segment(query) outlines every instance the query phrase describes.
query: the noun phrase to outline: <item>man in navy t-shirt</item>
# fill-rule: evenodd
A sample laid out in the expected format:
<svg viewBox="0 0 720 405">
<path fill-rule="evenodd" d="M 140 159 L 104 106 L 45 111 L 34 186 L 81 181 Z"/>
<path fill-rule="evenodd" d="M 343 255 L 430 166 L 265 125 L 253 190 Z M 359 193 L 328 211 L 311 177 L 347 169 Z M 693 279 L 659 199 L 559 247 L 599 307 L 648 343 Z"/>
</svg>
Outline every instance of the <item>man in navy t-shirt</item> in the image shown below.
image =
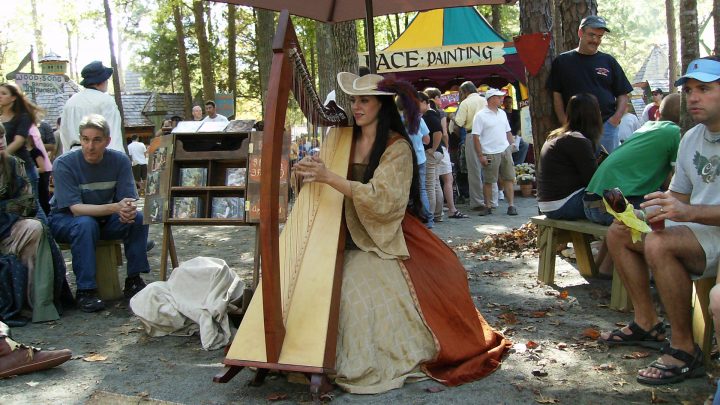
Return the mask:
<svg viewBox="0 0 720 405">
<path fill-rule="evenodd" d="M 619 146 L 618 133 L 618 126 L 627 107 L 628 95 L 633 89 L 620 65 L 611 55 L 598 51 L 604 34 L 609 31 L 603 18 L 591 15 L 582 20 L 578 31 L 579 39 L 578 48 L 564 53 L 556 57 L 552 64 L 548 87 L 553 93 L 553 105 L 556 116 L 561 124 L 565 123 L 567 119 L 565 109 L 570 98 L 574 95 L 580 93 L 591 93 L 597 97 L 603 119 L 605 123 L 601 143 L 609 153 Z"/>
<path fill-rule="evenodd" d="M 98 240 L 123 239 L 127 261 L 127 275 L 124 292 L 128 299 L 146 286 L 139 273 L 149 273 L 146 248 L 149 226 L 143 224 L 143 217 L 134 204 L 138 197 L 128 157 L 123 153 L 107 148 L 110 143 L 110 129 L 106 120 L 100 115 L 92 114 L 82 118 L 79 128 L 81 149 L 69 152 L 57 158 L 54 164 L 55 193 L 50 203 L 49 225 L 56 241 L 71 244 L 73 270 L 76 276 L 77 290 L 76 296 L 80 310 L 87 312 L 96 312 L 105 308 L 104 302 L 98 298 L 96 291 L 95 246 Z"/>
</svg>

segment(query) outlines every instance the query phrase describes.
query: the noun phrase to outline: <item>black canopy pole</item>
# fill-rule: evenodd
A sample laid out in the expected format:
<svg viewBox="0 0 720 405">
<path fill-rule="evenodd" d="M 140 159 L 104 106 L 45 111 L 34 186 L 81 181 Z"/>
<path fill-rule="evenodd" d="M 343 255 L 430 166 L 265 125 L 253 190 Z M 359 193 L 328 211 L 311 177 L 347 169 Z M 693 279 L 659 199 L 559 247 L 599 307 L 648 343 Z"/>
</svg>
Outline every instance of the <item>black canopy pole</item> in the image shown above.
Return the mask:
<svg viewBox="0 0 720 405">
<path fill-rule="evenodd" d="M 376 56 L 375 47 L 374 30 L 373 9 L 372 0 L 365 0 L 366 8 L 366 30 L 367 46 L 369 54 L 369 67 L 370 73 L 376 74 Z"/>
</svg>

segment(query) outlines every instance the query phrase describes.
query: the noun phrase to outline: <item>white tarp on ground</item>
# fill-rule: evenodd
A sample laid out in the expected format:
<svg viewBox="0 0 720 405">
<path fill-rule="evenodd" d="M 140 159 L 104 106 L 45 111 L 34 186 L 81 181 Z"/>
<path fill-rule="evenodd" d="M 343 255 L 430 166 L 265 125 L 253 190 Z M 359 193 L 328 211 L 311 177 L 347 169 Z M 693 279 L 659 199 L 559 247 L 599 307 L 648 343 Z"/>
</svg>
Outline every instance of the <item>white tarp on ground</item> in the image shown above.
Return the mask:
<svg viewBox="0 0 720 405">
<path fill-rule="evenodd" d="M 150 284 L 131 299 L 130 306 L 133 312 L 140 318 L 148 335 L 156 337 L 170 335 L 190 336 L 199 330 L 203 349 L 212 350 L 222 348 L 229 342 L 231 335 L 227 310 L 228 304 L 241 298 L 244 288 L 244 284 L 222 259 L 206 257 L 197 257 L 183 263 L 173 270 L 167 282 L 159 281 Z"/>
</svg>

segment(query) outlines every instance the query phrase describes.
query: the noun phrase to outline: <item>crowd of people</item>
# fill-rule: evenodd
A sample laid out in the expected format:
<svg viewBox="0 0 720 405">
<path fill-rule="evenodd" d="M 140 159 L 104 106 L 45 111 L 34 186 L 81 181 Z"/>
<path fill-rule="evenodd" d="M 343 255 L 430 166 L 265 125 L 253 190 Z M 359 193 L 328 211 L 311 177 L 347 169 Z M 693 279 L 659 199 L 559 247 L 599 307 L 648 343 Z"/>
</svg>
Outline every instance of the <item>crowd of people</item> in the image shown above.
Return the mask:
<svg viewBox="0 0 720 405">
<path fill-rule="evenodd" d="M 696 125 L 682 136 L 678 125 L 680 116 L 680 95 L 672 93 L 665 97 L 661 89 L 652 90 L 652 102 L 644 109 L 640 120 L 624 119 L 631 87 L 624 73 L 613 57 L 598 50 L 603 37 L 609 30 L 603 17 L 589 16 L 580 23 L 578 48 L 560 55 L 553 61 L 548 87 L 553 91 L 555 113 L 562 126 L 550 134 L 542 147 L 538 175 L 538 207 L 548 218 L 569 220 L 586 219 L 609 227 L 608 235 L 599 251 L 597 259 L 601 275 L 611 279 L 613 266 L 621 278 L 635 309 L 633 320 L 627 326 L 601 334 L 599 340 L 608 345 L 637 345 L 661 349 L 662 356 L 637 373 L 637 382 L 650 385 L 669 384 L 704 375 L 703 354 L 693 340 L 690 317 L 692 280 L 702 277 L 716 278 L 720 253 L 720 209 L 716 184 L 720 126 L 720 58 L 712 56 L 692 61 L 673 86 L 681 86 L 687 100 L 687 110 Z M 621 189 L 624 198 L 635 210 L 634 215 L 650 224 L 653 231 L 644 235 L 640 241 L 633 240 L 629 226 L 615 214 L 604 198 L 604 193 L 615 188 Z M 650 294 L 651 277 L 665 309 L 667 320 L 660 320 Z M 711 291 L 711 307 L 716 327 L 720 324 L 720 286 Z M 669 339 L 665 321 L 669 321 L 673 332 Z"/>
<path fill-rule="evenodd" d="M 303 183 L 323 183 L 343 194 L 346 233 L 335 382 L 350 393 L 378 393 L 402 386 L 406 380 L 426 376 L 454 385 L 483 377 L 498 368 L 510 342 L 486 323 L 470 297 L 464 268 L 452 251 L 429 230 L 446 218 L 468 219 L 455 205 L 456 194 L 481 216 L 491 215 L 502 199 L 507 205 L 507 215 L 519 215 L 514 204 L 515 165 L 525 161 L 529 146 L 520 136 L 519 113 L 513 108 L 514 98 L 494 87 L 481 92 L 470 80 L 460 85 L 458 110 L 449 114 L 441 108 L 441 90 L 430 87 L 420 93 L 407 83 L 372 74 L 357 75 L 345 72 L 338 74 L 338 87 L 349 96 L 354 123 L 350 175 L 347 179 L 327 170 L 318 153 L 318 139 L 301 137 L 289 148 L 294 174 Z M 549 134 L 538 158 L 537 198 L 539 211 L 551 219 L 587 220 L 610 227 L 597 259 L 601 275 L 611 278 L 614 267 L 627 289 L 636 312 L 628 326 L 603 333 L 598 340 L 608 345 L 636 345 L 662 349 L 662 356 L 637 373 L 638 383 L 660 385 L 704 375 L 703 354 L 693 340 L 689 314 L 693 278 L 716 277 L 720 255 L 720 195 L 716 186 L 720 161 L 720 58 L 708 57 L 692 61 L 674 85 L 683 87 L 689 114 L 697 125 L 680 137 L 680 96 L 653 89 L 651 102 L 638 119 L 627 112 L 631 86 L 615 58 L 598 50 L 604 35 L 610 31 L 602 17 L 589 16 L 580 22 L 578 48 L 560 55 L 553 62 L 547 88 L 552 92 L 554 113 L 561 125 Z M 136 204 L 147 175 L 148 148 L 135 135 L 125 151 L 118 111 L 106 88 L 114 71 L 95 61 L 82 70 L 84 90 L 67 101 L 56 132 L 39 119 L 39 109 L 14 84 L 0 83 L 0 282 L 5 284 L 0 290 L 0 377 L 54 367 L 70 359 L 69 350 L 41 351 L 12 341 L 7 328 L 58 319 L 65 305 L 75 305 L 84 312 L 97 312 L 107 307 L 97 293 L 94 245 L 100 240 L 122 240 L 127 261 L 124 296 L 131 298 L 146 286 L 141 274 L 150 272 L 147 256 L 149 228 Z M 634 215 L 662 229 L 644 235 L 641 241 L 633 241 L 628 226 L 611 213 L 602 196 L 606 190 L 618 187 L 636 210 Z M 212 100 L 192 108 L 193 121 L 227 122 Z M 74 299 L 65 278 L 66 268 L 58 243 L 69 244 L 77 287 Z M 660 320 L 649 291 L 652 276 L 673 331 L 669 338 L 665 320 Z M 711 310 L 720 326 L 720 286 L 711 291 Z M 182 118 L 176 116 L 164 122 L 161 134 L 168 133 Z M 50 173 L 55 187 L 50 199 Z"/>
</svg>

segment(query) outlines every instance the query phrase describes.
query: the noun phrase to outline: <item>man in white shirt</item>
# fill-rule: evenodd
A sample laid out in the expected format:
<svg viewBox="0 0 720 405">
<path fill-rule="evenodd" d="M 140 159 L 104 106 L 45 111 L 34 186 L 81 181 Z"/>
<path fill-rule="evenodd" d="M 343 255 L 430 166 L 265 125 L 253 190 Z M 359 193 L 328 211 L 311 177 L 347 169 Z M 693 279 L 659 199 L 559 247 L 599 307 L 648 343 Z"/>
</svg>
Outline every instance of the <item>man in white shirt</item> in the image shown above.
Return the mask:
<svg viewBox="0 0 720 405">
<path fill-rule="evenodd" d="M 83 80 L 79 83 L 86 88 L 69 99 L 63 108 L 60 131 L 62 150 L 66 152 L 80 148 L 79 125 L 84 117 L 91 114 L 98 114 L 104 117 L 110 128 L 110 143 L 108 148 L 125 153 L 124 141 L 122 136 L 121 119 L 120 113 L 114 98 L 107 94 L 108 82 L 113 73 L 113 69 L 106 67 L 99 61 L 94 61 L 83 68 L 81 74 Z"/>
<path fill-rule="evenodd" d="M 507 215 L 518 215 L 517 211 L 513 204 L 515 174 L 512 156 L 512 146 L 514 139 L 505 112 L 499 108 L 502 104 L 505 93 L 497 89 L 491 88 L 484 94 L 488 105 L 477 113 L 473 119 L 472 132 L 472 139 L 466 140 L 466 156 L 472 153 L 482 168 L 482 185 L 485 207 L 479 210 L 481 216 L 491 214 L 491 207 L 493 184 L 498 182 L 498 178 L 502 181 L 505 197 L 509 205 Z"/>
<path fill-rule="evenodd" d="M 136 185 L 142 195 L 144 188 L 145 180 L 147 177 L 147 149 L 144 143 L 140 142 L 138 135 L 134 134 L 132 137 L 132 141 L 128 146 L 128 153 L 132 162 L 132 169 L 133 175 Z"/>
<path fill-rule="evenodd" d="M 215 102 L 210 100 L 205 103 L 205 109 L 207 116 L 203 120 L 203 122 L 228 122 L 228 120 L 224 115 L 217 114 Z"/>
</svg>

